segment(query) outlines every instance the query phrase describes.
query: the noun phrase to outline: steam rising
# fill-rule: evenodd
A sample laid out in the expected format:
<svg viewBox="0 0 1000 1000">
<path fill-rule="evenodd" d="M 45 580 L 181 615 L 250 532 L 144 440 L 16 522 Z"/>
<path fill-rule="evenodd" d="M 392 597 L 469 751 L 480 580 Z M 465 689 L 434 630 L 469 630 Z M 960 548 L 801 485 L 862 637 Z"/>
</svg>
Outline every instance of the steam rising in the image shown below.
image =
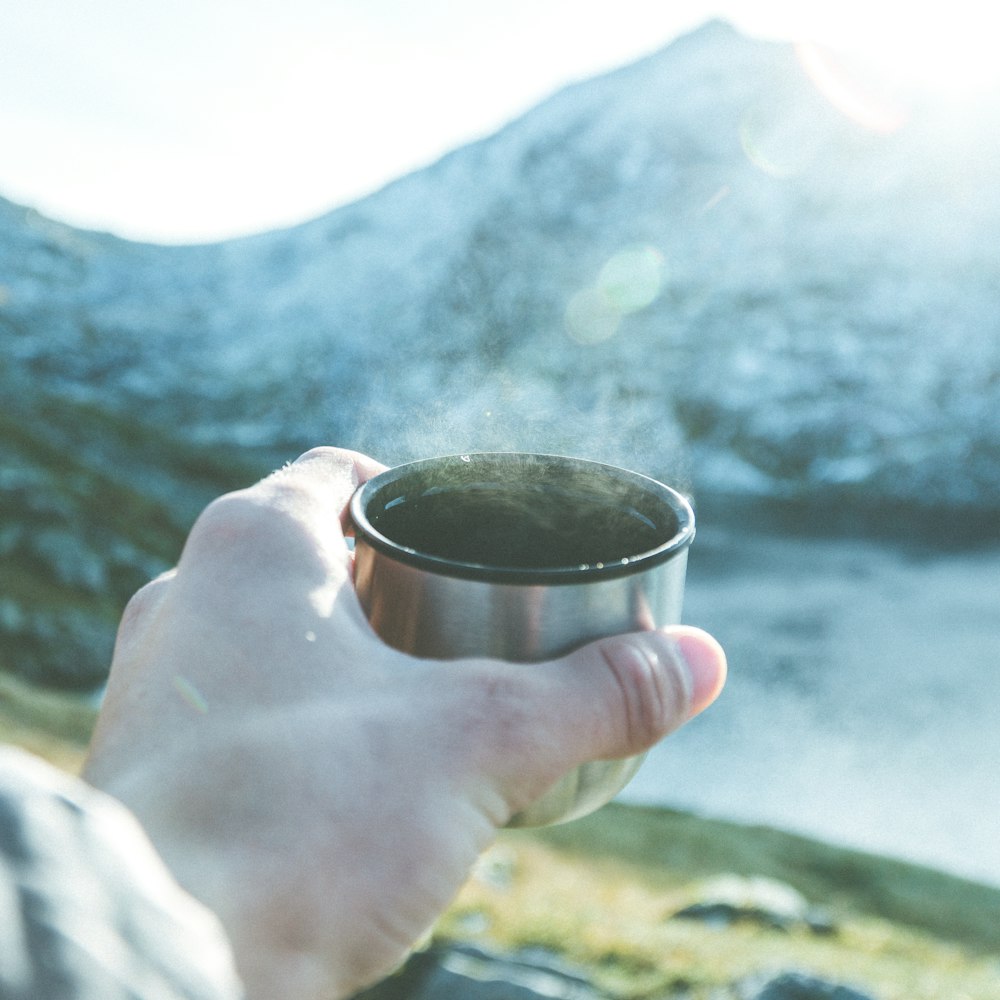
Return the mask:
<svg viewBox="0 0 1000 1000">
<path fill-rule="evenodd" d="M 435 456 L 476 452 L 528 452 L 567 455 L 624 467 L 662 481 L 685 493 L 690 487 L 686 454 L 673 422 L 663 417 L 662 402 L 653 392 L 626 396 L 611 377 L 586 384 L 562 384 L 535 372 L 521 371 L 515 379 L 510 371 L 499 366 L 485 372 L 468 365 L 461 373 L 441 374 L 445 386 L 464 385 L 461 394 L 429 388 L 427 403 L 391 417 L 377 406 L 366 412 L 363 423 L 365 433 L 360 446 L 391 465 Z"/>
<path fill-rule="evenodd" d="M 493 347 L 478 355 L 446 349 L 448 363 L 434 366 L 432 350 L 426 364 L 379 374 L 389 399 L 420 400 L 418 405 L 388 415 L 381 404 L 382 393 L 367 390 L 372 401 L 354 425 L 363 431 L 354 446 L 371 452 L 389 464 L 463 452 L 530 452 L 567 455 L 625 467 L 668 483 L 683 492 L 690 490 L 686 451 L 660 384 L 641 356 L 648 347 L 646 332 L 638 324 L 664 294 L 669 269 L 663 252 L 651 244 L 629 244 L 602 259 L 588 283 L 564 298 L 563 326 L 536 326 L 537 320 L 526 315 L 524 328 L 507 331 L 494 313 L 494 325 L 478 332 Z M 503 334 L 519 348 L 495 349 Z"/>
</svg>

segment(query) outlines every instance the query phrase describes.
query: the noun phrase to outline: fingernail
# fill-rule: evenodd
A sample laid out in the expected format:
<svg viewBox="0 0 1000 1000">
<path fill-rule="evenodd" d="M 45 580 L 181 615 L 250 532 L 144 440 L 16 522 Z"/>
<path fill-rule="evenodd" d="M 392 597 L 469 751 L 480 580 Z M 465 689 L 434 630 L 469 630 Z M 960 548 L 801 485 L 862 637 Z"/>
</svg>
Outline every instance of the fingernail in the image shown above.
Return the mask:
<svg viewBox="0 0 1000 1000">
<path fill-rule="evenodd" d="M 691 704 L 688 717 L 693 717 L 709 706 L 718 696 L 724 685 L 727 673 L 727 663 L 724 651 L 719 643 L 710 635 L 698 629 L 688 628 L 670 629 L 670 634 L 691 678 Z"/>
</svg>

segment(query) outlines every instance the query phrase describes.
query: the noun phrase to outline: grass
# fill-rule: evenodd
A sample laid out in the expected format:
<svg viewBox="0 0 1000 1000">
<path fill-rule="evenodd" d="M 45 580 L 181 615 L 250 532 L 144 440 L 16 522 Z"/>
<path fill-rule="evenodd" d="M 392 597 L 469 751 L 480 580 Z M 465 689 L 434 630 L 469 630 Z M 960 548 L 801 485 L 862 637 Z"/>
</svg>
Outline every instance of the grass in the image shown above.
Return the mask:
<svg viewBox="0 0 1000 1000">
<path fill-rule="evenodd" d="M 8 673 L 0 671 L 0 742 L 21 746 L 63 769 L 75 774 L 80 771 L 98 710 L 89 699 L 74 694 L 40 689 Z"/>
<path fill-rule="evenodd" d="M 764 827 L 748 827 L 665 810 L 613 804 L 575 823 L 536 830 L 505 831 L 484 858 L 435 931 L 438 941 L 459 940 L 499 949 L 543 948 L 585 969 L 601 990 L 620 1000 L 721 1000 L 725 986 L 741 979 L 792 968 L 850 985 L 881 1000 L 995 1000 L 1000 994 L 1000 890 L 901 862 L 836 847 Z M 77 774 L 97 712 L 91 702 L 71 694 L 44 691 L 0 672 L 0 740 L 18 744 Z M 766 877 L 788 883 L 830 916 L 834 933 L 816 933 L 804 926 L 782 931 L 747 922 L 720 927 L 674 917 L 679 910 L 698 899 L 701 884 L 721 874 Z"/>
<path fill-rule="evenodd" d="M 680 990 L 691 1000 L 710 1000 L 723 986 L 744 978 L 792 968 L 853 986 L 883 1000 L 993 1000 L 1000 995 L 1000 962 L 998 956 L 1000 891 L 915 866 L 837 848 L 765 828 L 744 827 L 662 810 L 611 805 L 582 821 L 544 830 L 507 832 L 485 858 L 438 928 L 438 938 L 468 940 L 503 949 L 542 947 L 588 969 L 600 987 L 619 998 L 662 998 Z M 778 879 L 794 887 L 833 918 L 835 932 L 818 934 L 804 926 L 784 931 L 745 922 L 721 928 L 673 916 L 698 898 L 699 886 L 712 877 L 729 873 Z"/>
<path fill-rule="evenodd" d="M 627 808 L 614 804 L 580 821 L 539 831 L 536 838 L 570 856 L 583 857 L 617 867 L 654 871 L 668 880 L 679 870 L 691 878 L 705 878 L 722 871 L 773 878 L 790 884 L 809 899 L 823 902 L 827 906 L 855 909 L 991 951 L 1000 952 L 1000 891 L 920 866 L 821 843 L 814 840 L 762 826 L 744 826 L 661 809 Z"/>
</svg>

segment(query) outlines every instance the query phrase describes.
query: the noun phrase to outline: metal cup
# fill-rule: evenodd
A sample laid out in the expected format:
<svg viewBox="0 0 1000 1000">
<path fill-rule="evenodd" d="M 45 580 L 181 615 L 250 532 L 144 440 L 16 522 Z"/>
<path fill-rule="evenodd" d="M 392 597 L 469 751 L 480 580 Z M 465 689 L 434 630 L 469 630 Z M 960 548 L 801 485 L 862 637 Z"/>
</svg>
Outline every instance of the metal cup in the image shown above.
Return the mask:
<svg viewBox="0 0 1000 1000">
<path fill-rule="evenodd" d="M 659 482 L 623 469 L 568 457 L 518 453 L 483 453 L 435 458 L 395 467 L 361 485 L 349 506 L 355 529 L 355 584 L 363 608 L 375 631 L 391 646 L 422 658 L 447 659 L 479 655 L 526 662 L 551 659 L 599 637 L 680 622 L 688 546 L 694 535 L 694 514 L 683 496 Z M 578 767 L 510 821 L 509 826 L 536 826 L 566 821 L 593 811 L 616 795 L 639 769 L 643 756 L 587 763 Z"/>
</svg>

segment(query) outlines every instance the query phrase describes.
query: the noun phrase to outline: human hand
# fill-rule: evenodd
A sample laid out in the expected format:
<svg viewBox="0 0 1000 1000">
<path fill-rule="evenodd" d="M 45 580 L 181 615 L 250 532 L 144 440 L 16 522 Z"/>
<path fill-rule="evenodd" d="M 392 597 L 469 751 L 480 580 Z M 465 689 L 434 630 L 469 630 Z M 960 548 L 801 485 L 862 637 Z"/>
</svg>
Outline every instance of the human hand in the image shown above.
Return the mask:
<svg viewBox="0 0 1000 1000">
<path fill-rule="evenodd" d="M 540 669 L 491 660 L 419 661 L 383 645 L 368 625 L 351 584 L 351 557 L 342 532 L 347 501 L 358 484 L 382 469 L 368 457 L 336 449 L 316 449 L 255 486 L 214 501 L 193 528 L 176 569 L 149 584 L 132 599 L 121 622 L 109 684 L 85 772 L 87 779 L 115 795 L 133 810 L 180 883 L 217 913 L 228 933 L 250 999 L 316 1000 L 347 996 L 395 968 L 448 904 L 497 830 L 571 768 L 586 761 L 639 754 L 714 700 L 724 681 L 725 657 L 706 634 L 683 626 L 598 641 Z"/>
</svg>

